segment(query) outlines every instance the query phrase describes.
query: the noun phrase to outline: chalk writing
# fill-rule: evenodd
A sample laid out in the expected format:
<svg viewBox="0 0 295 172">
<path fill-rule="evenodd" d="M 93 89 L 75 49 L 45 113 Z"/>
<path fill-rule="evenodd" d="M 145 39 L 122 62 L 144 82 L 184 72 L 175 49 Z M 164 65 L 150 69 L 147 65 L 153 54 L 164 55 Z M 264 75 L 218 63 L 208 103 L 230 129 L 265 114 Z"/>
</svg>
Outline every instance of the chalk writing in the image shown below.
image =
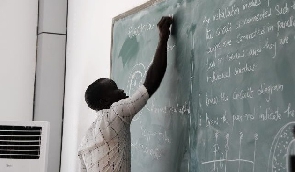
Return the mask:
<svg viewBox="0 0 295 172">
<path fill-rule="evenodd" d="M 260 113 L 259 118 L 260 119 L 263 121 L 271 120 L 276 121 L 281 120 L 281 113 L 280 115 L 278 107 L 276 110 L 273 110 L 273 109 L 269 107 L 270 108 L 266 108 L 264 113 L 262 113 L 264 112 Z"/>
<path fill-rule="evenodd" d="M 171 143 L 171 139 L 167 136 L 166 130 L 163 134 L 163 132 L 148 131 L 147 129 L 144 129 L 141 125 L 142 135 L 143 136 L 145 137 L 147 142 L 149 142 L 153 136 L 154 137 L 157 139 L 157 140 L 166 142 L 167 143 Z"/>
<path fill-rule="evenodd" d="M 247 63 L 243 65 L 241 65 L 240 62 L 238 67 L 235 67 L 234 71 L 234 75 L 245 74 L 243 73 L 250 72 L 254 72 L 257 67 L 257 65 L 255 64 L 250 64 L 250 65 Z"/>
<path fill-rule="evenodd" d="M 220 80 L 226 79 L 231 77 L 231 69 L 230 66 L 227 70 L 227 71 L 222 72 L 218 73 L 214 71 L 213 70 L 211 74 L 207 74 L 207 82 L 209 82 L 213 83 Z"/>
<path fill-rule="evenodd" d="M 291 104 L 289 102 L 288 107 L 284 112 L 286 114 L 287 114 L 288 117 L 295 117 L 295 110 L 291 108 Z"/>
<path fill-rule="evenodd" d="M 208 113 L 205 113 L 205 123 L 200 123 L 199 125 L 202 126 L 205 124 L 206 127 L 217 126 L 221 124 L 226 124 L 234 129 L 234 128 L 237 124 L 257 122 L 257 121 L 264 122 L 279 121 L 284 119 L 288 119 L 290 118 L 295 119 L 295 110 L 291 108 L 291 104 L 289 104 L 285 111 L 281 108 L 277 107 L 270 107 L 262 108 L 261 106 L 257 107 L 254 107 L 250 112 L 231 113 L 225 110 L 223 113 L 217 114 L 212 114 L 211 112 L 209 116 Z"/>
<path fill-rule="evenodd" d="M 161 158 L 163 156 L 161 150 L 160 152 L 159 148 L 150 148 L 142 144 L 138 141 L 134 142 L 132 142 L 131 145 L 132 148 L 138 151 L 140 151 L 148 155 L 149 155 L 154 158 L 157 159 Z M 131 156 L 134 156 L 132 153 Z"/>
<path fill-rule="evenodd" d="M 236 16 L 236 15 L 240 14 L 240 11 L 239 6 L 238 8 L 235 4 L 229 7 L 227 7 L 223 9 L 218 9 L 218 12 L 212 16 L 212 21 L 216 21 L 218 20 L 220 21 L 230 17 Z"/>
<path fill-rule="evenodd" d="M 280 84 L 276 85 L 267 85 L 264 83 L 262 84 L 261 84 L 257 92 L 258 95 L 265 95 L 265 99 L 268 103 L 270 100 L 271 96 L 273 93 L 274 92 L 282 92 L 284 87 L 284 86 Z"/>
<path fill-rule="evenodd" d="M 271 32 L 273 27 L 271 26 L 265 27 L 267 26 L 264 26 L 260 28 L 255 28 L 254 31 L 249 32 L 251 33 L 242 34 L 238 34 L 237 37 L 236 42 L 239 43 L 243 43 L 243 42 L 251 40 L 259 36 L 261 36 L 267 34 L 269 32 Z"/>
<path fill-rule="evenodd" d="M 208 47 L 207 53 L 209 54 L 214 53 L 214 56 L 217 57 L 217 51 L 224 48 L 228 47 L 232 45 L 232 41 L 230 40 L 227 40 L 220 42 L 216 44 L 212 47 Z"/>
<path fill-rule="evenodd" d="M 254 98 L 254 92 L 252 88 L 253 87 L 249 87 L 245 90 L 235 90 L 233 93 L 233 100 L 238 100 L 247 99 L 251 98 L 250 99 Z"/>
<path fill-rule="evenodd" d="M 278 32 L 285 29 L 290 28 L 294 28 L 295 26 L 295 22 L 294 17 L 293 15 L 288 18 L 289 19 L 284 20 L 280 21 L 282 20 L 277 21 L 277 32 Z"/>
<path fill-rule="evenodd" d="M 129 37 L 131 38 L 135 36 L 139 36 L 141 34 L 147 31 L 152 30 L 156 27 L 155 24 L 147 23 L 145 24 L 141 24 L 137 26 L 133 26 L 129 27 L 128 34 Z"/>
<path fill-rule="evenodd" d="M 201 134 L 207 133 L 206 137 L 202 138 L 202 146 L 206 147 L 206 158 L 201 157 L 202 171 L 222 171 L 226 172 L 231 171 L 250 171 L 254 172 L 261 171 L 255 164 L 257 157 L 261 155 L 257 153 L 257 148 L 261 146 L 258 142 L 258 132 L 264 133 L 264 126 L 280 124 L 291 120 L 295 120 L 295 111 L 293 105 L 293 94 L 286 95 L 287 90 L 289 91 L 293 85 L 285 85 L 288 79 L 280 79 L 285 76 L 281 72 L 286 71 L 291 72 L 287 63 L 292 62 L 284 59 L 285 55 L 284 49 L 293 43 L 295 39 L 294 33 L 295 21 L 294 15 L 295 5 L 295 1 L 280 1 L 244 0 L 239 2 L 233 1 L 221 7 L 215 8 L 215 12 L 211 15 L 205 14 L 202 19 L 203 31 L 203 39 L 205 47 L 203 62 L 205 67 L 200 70 L 203 74 L 200 80 L 208 83 L 201 88 L 202 93 L 199 97 L 200 105 L 200 111 L 198 115 L 198 125 L 201 130 Z M 279 135 L 275 139 L 280 140 L 279 137 L 287 139 L 287 143 L 279 142 L 272 145 L 269 167 L 273 171 L 286 171 L 288 163 L 282 160 L 286 155 L 290 134 L 285 131 L 280 130 Z M 248 152 L 246 157 L 243 151 L 245 140 L 253 143 L 247 145 L 247 152 L 250 146 L 254 150 L 252 159 Z M 249 133 L 239 131 L 242 129 L 249 131 L 255 136 L 249 140 Z M 232 146 L 230 140 L 234 137 L 234 146 Z M 225 143 L 220 139 L 224 133 Z M 261 77 L 265 73 L 269 73 L 266 78 Z M 283 101 L 286 96 L 290 103 Z M 279 76 L 273 76 L 278 70 Z M 282 66 L 286 66 L 286 69 L 281 69 Z M 207 138 L 209 134 L 213 138 Z M 254 127 L 249 130 L 249 126 Z M 233 165 L 237 168 L 232 169 Z M 234 153 L 230 152 L 234 149 Z M 230 166 L 228 162 L 232 162 Z M 227 156 L 230 155 L 231 159 Z"/>
<path fill-rule="evenodd" d="M 288 6 L 288 3 L 284 3 L 286 4 L 282 7 L 280 5 L 276 5 L 275 7 L 276 15 L 283 15 L 287 13 L 289 13 L 290 10 Z"/>
<path fill-rule="evenodd" d="M 245 26 L 246 25 L 248 25 L 252 23 L 261 21 L 266 19 L 272 16 L 272 9 L 270 8 L 268 9 L 263 9 L 262 12 L 255 15 L 251 17 L 243 19 L 237 22 L 236 27 L 236 29 L 239 29 Z"/>
<path fill-rule="evenodd" d="M 261 1 L 262 0 L 255 0 L 253 1 L 247 2 L 241 6 L 244 7 L 242 9 L 244 10 L 259 6 L 262 4 Z"/>
<path fill-rule="evenodd" d="M 229 97 L 223 92 L 221 93 L 219 94 L 221 95 L 216 96 L 212 96 L 212 93 L 210 96 L 207 92 L 206 95 L 206 106 L 215 105 L 219 104 L 221 102 L 225 102 L 229 100 Z"/>
<path fill-rule="evenodd" d="M 174 106 L 169 106 L 170 102 L 168 102 L 168 106 L 163 106 L 157 107 L 155 104 L 155 99 L 152 99 L 151 101 L 151 105 L 146 107 L 147 110 L 155 114 L 161 114 L 165 115 L 166 114 L 170 115 L 174 113 L 181 114 L 190 114 L 190 102 L 184 102 L 184 104 L 182 105 L 177 104 Z"/>
</svg>

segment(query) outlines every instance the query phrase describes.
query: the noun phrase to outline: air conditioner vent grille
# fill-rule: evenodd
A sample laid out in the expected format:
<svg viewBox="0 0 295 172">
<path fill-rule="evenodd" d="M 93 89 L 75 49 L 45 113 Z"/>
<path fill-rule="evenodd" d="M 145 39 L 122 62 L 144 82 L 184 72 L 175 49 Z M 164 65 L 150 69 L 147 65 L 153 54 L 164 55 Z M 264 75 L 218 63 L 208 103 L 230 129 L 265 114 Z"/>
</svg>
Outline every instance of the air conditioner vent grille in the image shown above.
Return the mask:
<svg viewBox="0 0 295 172">
<path fill-rule="evenodd" d="M 1 158 L 10 159 L 39 159 L 40 157 L 41 137 L 42 131 L 42 127 L 34 126 L 16 126 L 0 125 L 0 160 Z"/>
</svg>

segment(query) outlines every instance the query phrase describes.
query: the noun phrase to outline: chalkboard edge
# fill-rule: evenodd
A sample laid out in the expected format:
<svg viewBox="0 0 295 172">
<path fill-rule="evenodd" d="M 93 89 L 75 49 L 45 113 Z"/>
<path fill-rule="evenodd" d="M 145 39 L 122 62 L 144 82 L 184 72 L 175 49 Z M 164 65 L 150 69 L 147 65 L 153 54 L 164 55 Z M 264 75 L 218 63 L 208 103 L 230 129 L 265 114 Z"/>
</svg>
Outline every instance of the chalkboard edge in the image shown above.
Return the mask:
<svg viewBox="0 0 295 172">
<path fill-rule="evenodd" d="M 133 8 L 123 13 L 116 16 L 112 19 L 111 41 L 110 56 L 110 77 L 111 79 L 112 71 L 111 73 L 112 69 L 112 57 L 113 41 L 113 30 L 115 22 L 128 16 L 139 12 L 142 10 L 143 10 L 149 7 L 154 4 L 164 1 L 167 1 L 165 0 L 150 0 L 143 4 Z"/>
<path fill-rule="evenodd" d="M 150 0 L 143 4 L 133 8 L 133 9 L 127 11 L 114 17 L 112 22 L 113 24 L 117 21 L 126 17 L 133 14 L 140 12 L 140 11 L 145 9 L 149 7 L 154 4 L 164 1 L 166 0 Z"/>
</svg>

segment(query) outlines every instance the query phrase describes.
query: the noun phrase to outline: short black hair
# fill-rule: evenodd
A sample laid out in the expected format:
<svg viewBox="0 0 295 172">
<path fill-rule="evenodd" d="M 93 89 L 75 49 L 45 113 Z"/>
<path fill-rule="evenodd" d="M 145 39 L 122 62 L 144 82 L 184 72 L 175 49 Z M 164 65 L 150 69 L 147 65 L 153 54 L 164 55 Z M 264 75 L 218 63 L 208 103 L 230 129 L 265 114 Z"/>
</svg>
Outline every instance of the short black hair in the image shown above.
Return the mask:
<svg viewBox="0 0 295 172">
<path fill-rule="evenodd" d="M 107 79 L 108 78 L 99 78 L 91 84 L 90 84 L 85 92 L 85 100 L 89 108 L 93 109 L 94 110 L 100 110 L 102 108 L 99 103 L 100 101 L 104 96 L 104 87 L 102 83 L 103 81 Z"/>
</svg>

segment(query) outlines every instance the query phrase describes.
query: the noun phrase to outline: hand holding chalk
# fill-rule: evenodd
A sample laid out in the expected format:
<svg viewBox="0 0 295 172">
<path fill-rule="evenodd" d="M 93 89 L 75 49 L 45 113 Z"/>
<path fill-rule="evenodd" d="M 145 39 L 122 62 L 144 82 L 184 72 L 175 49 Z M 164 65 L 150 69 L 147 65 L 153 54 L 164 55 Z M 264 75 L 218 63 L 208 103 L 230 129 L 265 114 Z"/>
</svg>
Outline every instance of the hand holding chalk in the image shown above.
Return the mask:
<svg viewBox="0 0 295 172">
<path fill-rule="evenodd" d="M 164 16 L 158 23 L 157 25 L 159 29 L 160 33 L 159 31 L 160 36 L 160 40 L 164 41 L 168 41 L 170 33 L 170 29 L 169 31 L 170 26 L 173 22 L 173 21 L 172 17 L 166 16 Z"/>
</svg>

